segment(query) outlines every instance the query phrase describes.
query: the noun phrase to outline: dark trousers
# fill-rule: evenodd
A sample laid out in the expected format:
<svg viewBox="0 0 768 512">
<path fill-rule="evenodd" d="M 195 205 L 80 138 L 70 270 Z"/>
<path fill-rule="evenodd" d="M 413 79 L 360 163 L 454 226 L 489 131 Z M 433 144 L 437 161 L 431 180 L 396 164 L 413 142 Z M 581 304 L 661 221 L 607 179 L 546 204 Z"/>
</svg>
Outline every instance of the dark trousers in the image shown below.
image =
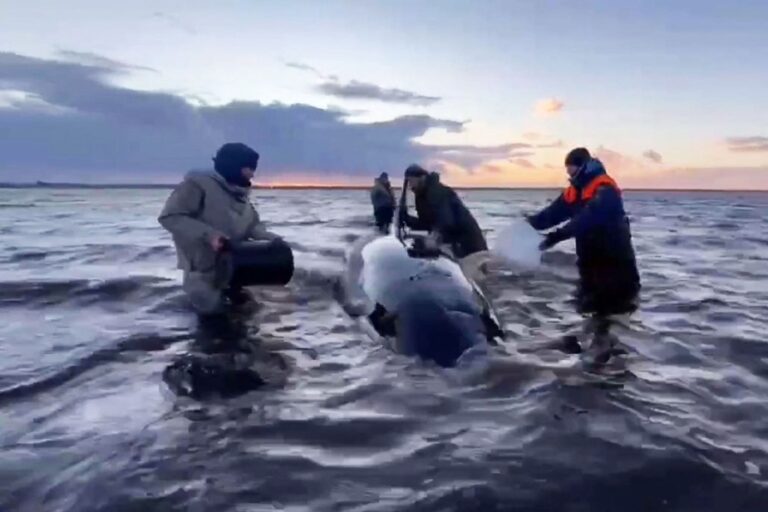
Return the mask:
<svg viewBox="0 0 768 512">
<path fill-rule="evenodd" d="M 394 214 L 394 208 L 390 206 L 374 208 L 374 216 L 376 225 L 381 232 L 389 232 L 389 228 L 392 223 Z"/>
</svg>

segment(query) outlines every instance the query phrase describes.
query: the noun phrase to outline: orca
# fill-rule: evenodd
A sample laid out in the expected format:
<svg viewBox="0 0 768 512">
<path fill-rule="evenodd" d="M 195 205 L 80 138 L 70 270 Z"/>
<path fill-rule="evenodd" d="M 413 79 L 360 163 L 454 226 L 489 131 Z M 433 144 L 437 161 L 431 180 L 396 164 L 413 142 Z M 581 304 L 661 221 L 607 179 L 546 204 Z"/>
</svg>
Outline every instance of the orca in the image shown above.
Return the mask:
<svg viewBox="0 0 768 512">
<path fill-rule="evenodd" d="M 503 338 L 503 333 L 492 307 L 475 282 L 465 275 L 459 263 L 449 254 L 436 249 L 427 249 L 423 237 L 415 236 L 405 239 L 389 236 L 378 236 L 360 240 L 347 254 L 347 269 L 343 279 L 344 305 L 348 313 L 361 319 L 372 337 L 377 338 L 399 353 L 420 358 L 443 367 L 453 367 L 467 352 L 476 347 L 481 349 L 500 342 Z"/>
</svg>

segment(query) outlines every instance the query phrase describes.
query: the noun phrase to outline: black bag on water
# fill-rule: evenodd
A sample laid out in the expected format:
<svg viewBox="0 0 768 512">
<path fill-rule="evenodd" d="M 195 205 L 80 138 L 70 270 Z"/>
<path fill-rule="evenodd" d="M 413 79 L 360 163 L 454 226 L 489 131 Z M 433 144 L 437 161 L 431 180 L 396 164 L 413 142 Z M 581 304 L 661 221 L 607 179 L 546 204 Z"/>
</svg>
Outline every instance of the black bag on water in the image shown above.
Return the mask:
<svg viewBox="0 0 768 512">
<path fill-rule="evenodd" d="M 231 244 L 228 248 L 231 253 L 234 271 L 232 279 L 232 285 L 238 287 L 252 286 L 285 285 L 291 280 L 294 270 L 294 263 L 292 251 L 289 245 L 281 239 L 269 241 L 248 241 L 237 244 Z"/>
</svg>

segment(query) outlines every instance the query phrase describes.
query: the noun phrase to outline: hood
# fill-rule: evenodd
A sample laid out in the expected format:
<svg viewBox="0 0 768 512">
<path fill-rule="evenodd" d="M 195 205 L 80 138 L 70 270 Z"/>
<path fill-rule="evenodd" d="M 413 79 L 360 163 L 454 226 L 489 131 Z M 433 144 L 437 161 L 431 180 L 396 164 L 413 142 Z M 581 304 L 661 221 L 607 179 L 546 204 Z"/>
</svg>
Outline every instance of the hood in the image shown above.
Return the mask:
<svg viewBox="0 0 768 512">
<path fill-rule="evenodd" d="M 602 163 L 597 158 L 592 158 L 586 163 L 584 167 L 571 182 L 573 186 L 580 189 L 584 187 L 596 177 L 607 173 Z"/>
<path fill-rule="evenodd" d="M 436 185 L 440 184 L 440 175 L 436 172 L 432 172 L 427 175 L 422 191 L 426 191 L 430 189 Z"/>
<path fill-rule="evenodd" d="M 244 201 L 250 193 L 251 189 L 250 187 L 240 187 L 227 182 L 226 179 L 217 172 L 213 170 L 209 170 L 205 171 L 191 171 L 186 174 L 185 179 L 199 184 L 204 187 L 212 182 L 221 187 L 228 193 L 235 198 L 239 200 Z"/>
</svg>

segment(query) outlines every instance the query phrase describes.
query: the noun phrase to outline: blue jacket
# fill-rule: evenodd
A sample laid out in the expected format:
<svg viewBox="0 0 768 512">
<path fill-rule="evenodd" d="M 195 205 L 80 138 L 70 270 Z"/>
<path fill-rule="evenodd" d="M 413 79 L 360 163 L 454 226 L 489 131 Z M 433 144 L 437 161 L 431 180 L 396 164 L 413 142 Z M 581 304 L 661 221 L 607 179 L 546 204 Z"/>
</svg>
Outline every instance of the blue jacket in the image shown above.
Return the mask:
<svg viewBox="0 0 768 512">
<path fill-rule="evenodd" d="M 530 225 L 539 230 L 547 230 L 568 221 L 551 235 L 556 243 L 571 238 L 575 238 L 582 293 L 589 294 L 624 293 L 634 295 L 639 289 L 639 278 L 631 236 L 629 221 L 626 215 L 620 190 L 608 176 L 601 162 L 593 158 L 564 192 L 547 207 L 529 218 Z"/>
</svg>

